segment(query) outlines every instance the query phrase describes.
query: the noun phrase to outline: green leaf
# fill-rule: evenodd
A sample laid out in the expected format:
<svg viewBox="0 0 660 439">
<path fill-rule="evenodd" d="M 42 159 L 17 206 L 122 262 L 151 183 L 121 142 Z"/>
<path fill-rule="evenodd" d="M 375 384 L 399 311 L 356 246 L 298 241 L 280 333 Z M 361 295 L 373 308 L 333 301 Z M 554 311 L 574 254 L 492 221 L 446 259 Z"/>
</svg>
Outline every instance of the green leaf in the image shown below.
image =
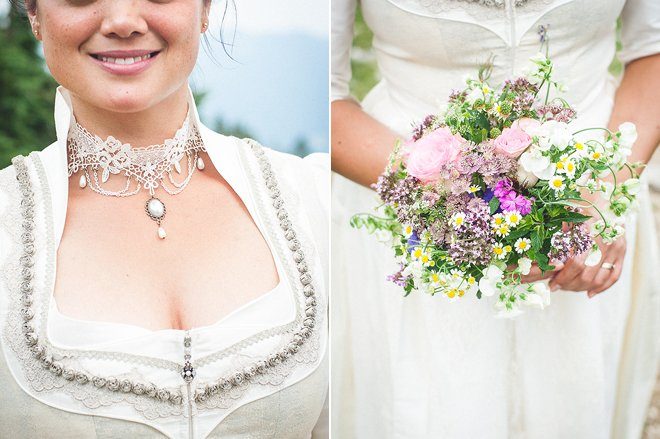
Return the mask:
<svg viewBox="0 0 660 439">
<path fill-rule="evenodd" d="M 500 205 L 500 202 L 498 198 L 497 197 L 493 197 L 489 202 L 490 212 L 491 215 L 495 214 Z"/>
</svg>

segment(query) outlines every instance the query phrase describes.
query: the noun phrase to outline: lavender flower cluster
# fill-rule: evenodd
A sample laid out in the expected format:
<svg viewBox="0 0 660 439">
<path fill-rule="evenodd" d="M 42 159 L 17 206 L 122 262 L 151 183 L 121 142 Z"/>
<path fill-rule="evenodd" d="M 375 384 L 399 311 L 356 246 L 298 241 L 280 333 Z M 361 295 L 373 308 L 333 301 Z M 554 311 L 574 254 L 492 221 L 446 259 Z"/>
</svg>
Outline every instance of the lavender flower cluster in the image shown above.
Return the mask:
<svg viewBox="0 0 660 439">
<path fill-rule="evenodd" d="M 482 198 L 472 198 L 462 212 L 465 214 L 465 221 L 461 226 L 457 227 L 454 233 L 454 238 L 449 245 L 448 251 L 453 261 L 460 264 L 464 263 L 481 264 L 486 265 L 492 260 L 492 248 L 495 241 L 494 235 L 490 223 L 491 217 L 489 211 L 488 205 Z"/>
</svg>

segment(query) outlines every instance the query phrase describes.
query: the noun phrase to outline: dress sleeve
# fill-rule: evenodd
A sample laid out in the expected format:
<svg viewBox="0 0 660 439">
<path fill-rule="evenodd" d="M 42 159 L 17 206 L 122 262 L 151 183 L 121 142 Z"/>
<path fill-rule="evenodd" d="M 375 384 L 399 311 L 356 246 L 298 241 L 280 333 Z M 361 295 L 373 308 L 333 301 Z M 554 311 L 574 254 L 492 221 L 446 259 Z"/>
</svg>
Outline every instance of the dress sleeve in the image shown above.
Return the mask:
<svg viewBox="0 0 660 439">
<path fill-rule="evenodd" d="M 354 31 L 354 23 L 357 4 L 357 0 L 333 0 L 331 8 L 332 19 L 331 24 L 331 101 L 342 99 L 352 99 L 349 89 L 349 84 L 351 77 L 351 67 L 350 54 Z"/>
<path fill-rule="evenodd" d="M 660 0 L 627 0 L 623 9 L 621 16 L 622 21 L 621 28 L 621 35 L 622 49 L 619 56 L 624 65 L 636 59 L 660 53 Z"/>
</svg>

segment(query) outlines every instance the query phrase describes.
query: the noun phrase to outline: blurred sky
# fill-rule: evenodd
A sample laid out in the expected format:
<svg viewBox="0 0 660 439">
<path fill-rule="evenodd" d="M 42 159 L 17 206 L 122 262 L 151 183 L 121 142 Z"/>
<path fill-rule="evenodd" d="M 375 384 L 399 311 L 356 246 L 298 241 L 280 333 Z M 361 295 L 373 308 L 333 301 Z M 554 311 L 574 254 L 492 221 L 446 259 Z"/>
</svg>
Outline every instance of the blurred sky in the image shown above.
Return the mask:
<svg viewBox="0 0 660 439">
<path fill-rule="evenodd" d="M 235 0 L 236 8 L 229 7 L 223 27 L 223 42 L 233 45 L 227 48 L 234 60 L 226 55 L 219 41 L 220 23 L 227 0 L 215 1 L 211 16 L 210 50 L 203 49 L 191 83 L 195 91 L 206 91 L 207 95 L 200 109 L 202 120 L 212 127 L 216 118 L 221 117 L 224 123 L 241 124 L 258 140 L 265 145 L 282 150 L 290 150 L 298 139 L 304 138 L 314 151 L 328 151 L 328 96 L 329 0 Z"/>
<path fill-rule="evenodd" d="M 240 124 L 254 137 L 266 146 L 286 151 L 290 150 L 298 139 L 305 139 L 313 151 L 328 151 L 328 94 L 329 0 L 234 0 L 235 8 L 229 5 L 223 27 L 223 41 L 227 44 L 233 60 L 226 55 L 219 41 L 220 25 L 225 5 L 233 0 L 215 0 L 210 19 L 210 49 L 201 49 L 197 68 L 193 73 L 191 84 L 195 91 L 208 93 L 200 109 L 203 122 L 213 128 L 217 119 L 221 118 L 225 124 Z M 5 16 L 9 9 L 8 0 L 0 0 L 0 17 Z"/>
</svg>

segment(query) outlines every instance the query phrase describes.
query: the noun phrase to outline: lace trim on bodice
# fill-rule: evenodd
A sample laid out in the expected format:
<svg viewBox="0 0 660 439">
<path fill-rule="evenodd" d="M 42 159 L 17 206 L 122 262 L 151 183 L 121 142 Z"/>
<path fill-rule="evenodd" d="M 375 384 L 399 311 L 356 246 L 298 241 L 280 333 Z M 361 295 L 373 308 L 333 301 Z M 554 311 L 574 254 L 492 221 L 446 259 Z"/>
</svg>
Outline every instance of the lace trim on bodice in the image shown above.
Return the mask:
<svg viewBox="0 0 660 439">
<path fill-rule="evenodd" d="M 33 184 L 35 217 L 34 243 L 36 263 L 43 262 L 44 273 L 35 273 L 34 279 L 35 331 L 52 354 L 50 358 L 38 360 L 24 341 L 25 332 L 20 290 L 22 276 L 21 253 L 25 236 L 21 229 L 21 189 L 11 172 L 0 173 L 0 190 L 9 197 L 8 205 L 0 219 L 0 225 L 7 233 L 11 241 L 10 250 L 2 271 L 3 280 L 9 298 L 4 337 L 19 363 L 26 381 L 33 392 L 42 393 L 57 391 L 64 392 L 90 409 L 117 404 L 129 405 L 145 419 L 174 416 L 189 416 L 184 404 L 173 404 L 170 400 L 162 401 L 148 395 L 121 391 L 123 383 L 136 380 L 145 382 L 139 369 L 145 367 L 181 373 L 182 364 L 151 357 L 112 352 L 57 348 L 50 343 L 46 334 L 48 307 L 55 276 L 54 260 L 56 251 L 53 233 L 53 216 L 51 198 L 43 166 L 38 155 L 34 153 L 25 161 Z M 286 350 L 300 327 L 309 320 L 309 293 L 297 279 L 306 276 L 311 280 L 311 287 L 323 291 L 315 276 L 308 276 L 316 266 L 317 252 L 303 229 L 285 231 L 282 223 L 302 220 L 302 213 L 297 196 L 288 190 L 281 192 L 270 184 L 276 176 L 269 179 L 261 167 L 268 166 L 270 176 L 275 173 L 260 146 L 255 142 L 252 156 L 242 144 L 238 149 L 256 205 L 256 209 L 273 244 L 273 249 L 283 263 L 286 275 L 296 300 L 296 317 L 293 322 L 258 333 L 216 353 L 194 360 L 195 367 L 199 369 L 213 365 L 213 370 L 246 370 L 257 361 L 264 360 L 265 352 Z M 271 355 L 265 359 L 269 363 L 267 371 L 233 382 L 230 391 L 211 392 L 207 388 L 202 398 L 192 400 L 193 414 L 200 410 L 219 409 L 228 410 L 237 408 L 248 390 L 254 386 L 281 387 L 298 365 L 317 363 L 326 312 L 324 294 L 318 294 L 315 303 L 315 327 L 306 341 L 289 356 L 279 357 Z M 110 391 L 104 386 L 89 385 L 89 379 L 68 379 L 51 371 L 44 363 L 77 369 L 81 369 L 81 359 L 103 360 L 122 365 L 125 373 L 115 375 L 117 391 Z M 273 200 L 282 196 L 289 214 L 288 218 L 281 217 L 283 209 L 273 208 Z M 296 254 L 304 254 L 309 262 L 309 269 L 295 261 Z M 294 243 L 300 251 L 293 250 Z M 93 371 L 86 371 L 90 377 Z"/>
</svg>

